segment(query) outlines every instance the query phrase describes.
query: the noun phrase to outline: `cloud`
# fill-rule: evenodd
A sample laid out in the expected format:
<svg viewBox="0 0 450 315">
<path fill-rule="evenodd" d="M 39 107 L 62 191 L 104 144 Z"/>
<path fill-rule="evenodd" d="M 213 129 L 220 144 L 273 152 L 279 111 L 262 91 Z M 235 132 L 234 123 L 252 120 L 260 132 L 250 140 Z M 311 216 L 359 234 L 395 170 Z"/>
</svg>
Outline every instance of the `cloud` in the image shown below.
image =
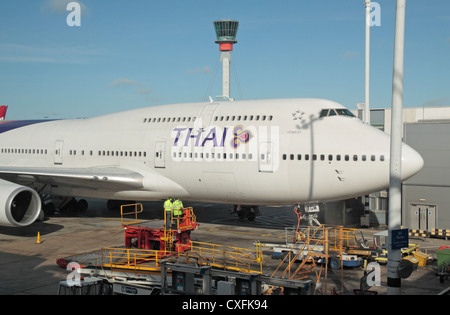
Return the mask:
<svg viewBox="0 0 450 315">
<path fill-rule="evenodd" d="M 88 13 L 89 11 L 87 7 L 82 1 L 64 0 L 45 0 L 41 7 L 41 12 L 62 13 L 66 14 L 68 13 L 67 8 L 67 4 L 71 2 L 76 2 L 80 5 L 82 14 L 83 13 Z"/>
<path fill-rule="evenodd" d="M 154 92 L 152 89 L 146 88 L 143 88 L 135 90 L 135 94 L 140 95 L 147 95 Z"/>
<path fill-rule="evenodd" d="M 135 80 L 124 78 L 118 78 L 108 85 L 109 87 L 118 88 L 130 88 L 134 89 L 134 94 L 137 95 L 144 96 L 147 100 L 151 100 L 150 95 L 152 93 L 155 91 L 149 88 L 143 83 L 139 82 Z"/>
<path fill-rule="evenodd" d="M 448 106 L 450 103 L 450 97 L 441 97 L 443 98 L 438 98 L 430 100 L 427 101 L 422 103 L 423 108 L 424 107 L 435 106 Z"/>
<path fill-rule="evenodd" d="M 135 86 L 139 86 L 143 87 L 146 85 L 137 81 L 124 78 L 119 78 L 110 83 L 109 86 L 114 87 L 122 87 Z"/>
<path fill-rule="evenodd" d="M 55 60 L 51 58 L 28 57 L 21 56 L 0 56 L 0 61 L 2 61 L 10 63 L 55 63 Z"/>
<path fill-rule="evenodd" d="M 209 66 L 205 66 L 202 68 L 196 68 L 188 71 L 189 76 L 190 75 L 201 74 L 208 74 L 212 72 L 211 68 Z"/>
<path fill-rule="evenodd" d="M 340 56 L 346 59 L 354 59 L 358 57 L 359 56 L 359 52 L 348 51 L 343 54 Z"/>
<path fill-rule="evenodd" d="M 45 44 L 38 45 L 32 44 L 0 43 L 0 61 L 12 63 L 43 63 L 66 64 L 86 64 L 93 58 L 107 54 L 105 50 L 95 47 L 75 45 Z"/>
</svg>

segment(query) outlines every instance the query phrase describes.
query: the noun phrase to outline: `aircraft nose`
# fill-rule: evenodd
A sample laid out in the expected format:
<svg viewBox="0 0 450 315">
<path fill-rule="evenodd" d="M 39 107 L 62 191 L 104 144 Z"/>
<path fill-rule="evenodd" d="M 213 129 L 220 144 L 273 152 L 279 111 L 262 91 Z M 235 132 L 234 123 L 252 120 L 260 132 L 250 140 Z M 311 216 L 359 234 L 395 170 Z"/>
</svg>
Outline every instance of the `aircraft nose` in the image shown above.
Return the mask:
<svg viewBox="0 0 450 315">
<path fill-rule="evenodd" d="M 422 169 L 424 165 L 424 161 L 422 157 L 419 153 L 409 146 L 403 143 L 402 148 L 402 180 L 405 180 L 411 177 L 417 173 Z"/>
</svg>

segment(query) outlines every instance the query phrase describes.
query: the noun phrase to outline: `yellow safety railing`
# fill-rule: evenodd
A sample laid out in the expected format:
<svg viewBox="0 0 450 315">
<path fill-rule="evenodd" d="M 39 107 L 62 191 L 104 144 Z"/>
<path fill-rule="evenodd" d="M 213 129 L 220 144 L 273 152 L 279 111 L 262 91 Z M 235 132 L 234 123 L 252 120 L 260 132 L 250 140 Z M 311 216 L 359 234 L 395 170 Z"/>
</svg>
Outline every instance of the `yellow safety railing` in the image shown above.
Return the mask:
<svg viewBox="0 0 450 315">
<path fill-rule="evenodd" d="M 172 212 L 170 224 L 172 225 L 176 222 L 176 229 L 179 230 L 180 228 L 187 229 L 191 229 L 196 223 L 196 217 L 191 206 L 186 208 L 183 208 L 182 211 L 183 215 L 179 216 L 174 216 Z M 167 221 L 167 218 L 166 211 L 164 211 L 164 225 Z"/>
<path fill-rule="evenodd" d="M 111 270 L 116 269 L 130 269 L 136 271 L 158 271 L 159 269 L 160 260 L 164 257 L 167 257 L 167 253 L 163 255 L 160 251 L 154 250 L 142 250 L 138 249 L 118 248 L 101 248 L 102 256 L 102 267 L 110 267 Z"/>
<path fill-rule="evenodd" d="M 253 273 L 262 273 L 262 267 L 263 257 L 262 252 L 258 246 L 253 250 L 228 246 L 194 241 L 191 246 L 191 250 L 187 253 L 190 257 L 194 256 L 199 258 L 198 263 L 201 264 L 231 270 Z"/>
<path fill-rule="evenodd" d="M 125 223 L 130 224 L 142 222 L 138 219 L 138 214 L 142 213 L 143 212 L 143 208 L 142 204 L 138 203 L 134 203 L 136 204 L 121 205 L 121 223 L 123 226 L 125 222 L 124 220 L 124 216 L 127 216 L 134 215 L 134 220 L 136 221 L 128 221 Z"/>
<path fill-rule="evenodd" d="M 233 247 L 222 245 L 199 242 L 192 242 L 191 248 L 188 252 L 181 253 L 166 251 L 136 249 L 122 248 L 101 248 L 102 268 L 111 268 L 111 272 L 115 269 L 126 269 L 133 272 L 156 271 L 160 271 L 160 263 L 163 258 L 167 259 L 171 257 L 186 257 L 187 261 L 194 260 L 200 265 L 206 265 L 227 270 L 231 270 L 250 273 L 262 273 L 262 268 L 263 256 L 260 247 L 257 245 L 255 250 Z"/>
</svg>

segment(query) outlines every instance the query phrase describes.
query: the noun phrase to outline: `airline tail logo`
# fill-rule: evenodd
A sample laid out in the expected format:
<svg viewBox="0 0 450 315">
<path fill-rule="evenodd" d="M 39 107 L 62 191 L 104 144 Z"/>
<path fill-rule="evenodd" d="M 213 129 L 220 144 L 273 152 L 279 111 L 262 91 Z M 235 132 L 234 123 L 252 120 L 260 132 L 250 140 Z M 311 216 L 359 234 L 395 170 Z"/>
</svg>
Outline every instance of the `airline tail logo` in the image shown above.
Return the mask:
<svg viewBox="0 0 450 315">
<path fill-rule="evenodd" d="M 0 106 L 0 121 L 6 120 L 5 119 L 8 106 L 4 105 L 2 106 Z"/>
</svg>

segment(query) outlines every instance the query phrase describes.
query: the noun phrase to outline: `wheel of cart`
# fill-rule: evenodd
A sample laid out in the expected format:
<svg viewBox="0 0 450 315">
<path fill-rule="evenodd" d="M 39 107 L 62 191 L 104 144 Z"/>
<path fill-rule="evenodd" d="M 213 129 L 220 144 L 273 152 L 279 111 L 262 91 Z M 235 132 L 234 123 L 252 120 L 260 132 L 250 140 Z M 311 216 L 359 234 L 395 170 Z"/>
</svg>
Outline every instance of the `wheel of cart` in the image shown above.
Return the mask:
<svg viewBox="0 0 450 315">
<path fill-rule="evenodd" d="M 444 280 L 448 280 L 448 278 L 450 275 L 450 265 L 444 264 L 443 264 L 439 273 L 438 272 L 440 283 L 444 283 Z"/>
<path fill-rule="evenodd" d="M 341 268 L 341 262 L 340 258 L 336 256 L 332 256 L 329 260 L 329 265 L 331 269 L 336 270 L 340 270 Z"/>
</svg>

